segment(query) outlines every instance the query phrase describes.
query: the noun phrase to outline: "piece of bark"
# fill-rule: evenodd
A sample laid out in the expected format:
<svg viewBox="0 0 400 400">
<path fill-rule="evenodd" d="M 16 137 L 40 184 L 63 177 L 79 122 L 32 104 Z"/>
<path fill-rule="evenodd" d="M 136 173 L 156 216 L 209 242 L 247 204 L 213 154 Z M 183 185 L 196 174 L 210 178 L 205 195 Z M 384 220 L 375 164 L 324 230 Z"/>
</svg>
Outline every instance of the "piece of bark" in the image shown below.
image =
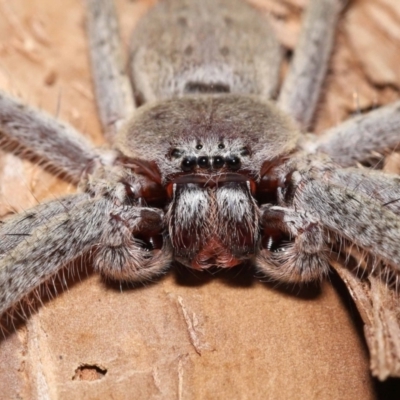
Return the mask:
<svg viewBox="0 0 400 400">
<path fill-rule="evenodd" d="M 400 377 L 400 297 L 398 292 L 394 288 L 390 288 L 381 278 L 371 275 L 362 278 L 352 271 L 338 263 L 333 263 L 334 267 L 345 284 L 349 291 L 359 311 L 364 324 L 364 331 L 370 354 L 370 365 L 372 374 L 383 381 L 389 377 Z"/>
<path fill-rule="evenodd" d="M 2 398 L 45 399 L 108 399 L 193 398 L 197 399 L 262 398 L 374 399 L 375 395 L 367 351 L 345 303 L 329 283 L 324 283 L 320 291 L 281 290 L 254 280 L 252 271 L 240 270 L 229 273 L 192 279 L 190 273 L 179 270 L 156 283 L 132 290 L 120 290 L 103 282 L 95 275 L 78 279 L 65 291 L 46 303 L 13 333 L 0 340 L 0 392 Z M 28 103 L 42 108 L 75 126 L 99 145 L 103 142 L 94 104 L 87 56 L 82 1 L 65 0 L 62 5 L 51 0 L 16 0 L 12 2 L 0 2 L 0 85 Z M 353 55 L 345 34 L 346 18 L 316 124 L 318 130 L 338 122 L 357 108 L 352 87 L 363 87 L 363 97 L 377 99 L 379 104 L 391 101 L 396 91 L 392 84 L 388 89 L 374 87 L 362 72 L 361 62 Z M 2 157 L 1 190 L 2 213 L 20 211 L 45 198 L 52 198 L 74 189 L 35 166 L 12 156 Z M 133 24 L 152 2 L 119 0 L 118 6 L 124 43 L 127 43 Z M 299 26 L 301 8 L 305 1 L 279 2 L 287 11 L 287 21 L 295 33 Z M 273 1 L 256 0 L 261 12 Z M 291 44 L 296 35 L 292 33 L 286 43 Z M 355 14 L 360 3 L 355 3 L 352 9 Z M 365 0 L 373 4 L 383 1 Z"/>
</svg>

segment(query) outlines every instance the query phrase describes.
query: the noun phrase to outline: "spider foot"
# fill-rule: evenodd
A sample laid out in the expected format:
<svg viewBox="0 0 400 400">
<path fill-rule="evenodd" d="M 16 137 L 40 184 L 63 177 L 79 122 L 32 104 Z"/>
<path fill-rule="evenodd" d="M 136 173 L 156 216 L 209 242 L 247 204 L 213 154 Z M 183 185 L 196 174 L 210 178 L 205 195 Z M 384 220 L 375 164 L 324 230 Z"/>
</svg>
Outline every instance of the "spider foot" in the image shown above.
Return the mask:
<svg viewBox="0 0 400 400">
<path fill-rule="evenodd" d="M 157 209 L 149 208 L 120 206 L 110 210 L 108 223 L 95 252 L 94 263 L 95 269 L 104 276 L 113 280 L 134 281 L 145 281 L 153 278 L 163 273 L 172 262 L 172 251 L 169 242 L 163 234 L 162 212 Z"/>
<path fill-rule="evenodd" d="M 267 205 L 262 208 L 262 218 L 263 236 L 260 248 L 255 259 L 256 265 L 261 272 L 275 280 L 290 283 L 302 283 L 321 280 L 329 272 L 329 252 L 326 243 L 323 230 L 316 219 L 308 214 L 280 207 Z"/>
</svg>

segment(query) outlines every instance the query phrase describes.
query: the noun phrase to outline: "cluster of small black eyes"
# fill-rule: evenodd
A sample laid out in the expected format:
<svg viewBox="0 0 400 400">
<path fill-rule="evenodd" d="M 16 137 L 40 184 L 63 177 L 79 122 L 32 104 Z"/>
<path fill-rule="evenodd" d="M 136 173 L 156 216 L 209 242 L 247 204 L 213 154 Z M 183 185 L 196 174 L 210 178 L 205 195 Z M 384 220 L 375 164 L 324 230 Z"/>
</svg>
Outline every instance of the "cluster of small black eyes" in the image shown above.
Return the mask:
<svg viewBox="0 0 400 400">
<path fill-rule="evenodd" d="M 211 167 L 214 169 L 219 169 L 225 166 L 231 170 L 237 170 L 240 168 L 241 164 L 240 158 L 237 156 L 231 155 L 226 157 L 220 156 L 214 156 L 211 160 L 208 156 L 193 157 L 186 157 L 182 159 L 181 167 L 184 172 L 188 172 L 192 170 L 197 166 L 204 169 L 207 169 Z"/>
<path fill-rule="evenodd" d="M 188 157 L 184 157 L 181 163 L 181 167 L 184 172 L 188 172 L 193 170 L 197 166 L 203 169 L 220 169 L 225 166 L 231 170 L 236 170 L 240 169 L 241 165 L 241 161 L 239 157 L 235 155 L 231 155 L 224 157 L 219 155 L 211 158 L 207 156 L 201 156 L 197 157 L 193 156 Z M 179 158 L 183 155 L 181 150 L 175 148 L 170 155 L 174 158 Z M 240 154 L 243 156 L 249 155 L 248 149 L 244 148 Z M 195 146 L 197 150 L 201 150 L 203 147 L 203 145 L 199 144 Z M 221 143 L 217 145 L 219 149 L 224 149 L 225 145 Z"/>
</svg>

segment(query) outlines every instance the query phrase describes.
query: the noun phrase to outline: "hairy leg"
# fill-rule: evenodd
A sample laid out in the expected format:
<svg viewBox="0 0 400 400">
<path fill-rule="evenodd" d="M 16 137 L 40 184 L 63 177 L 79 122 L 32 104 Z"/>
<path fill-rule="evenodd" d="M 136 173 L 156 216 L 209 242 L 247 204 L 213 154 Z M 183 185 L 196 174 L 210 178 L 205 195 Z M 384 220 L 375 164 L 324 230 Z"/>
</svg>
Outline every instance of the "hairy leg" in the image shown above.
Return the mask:
<svg viewBox="0 0 400 400">
<path fill-rule="evenodd" d="M 373 166 L 380 163 L 384 155 L 397 150 L 400 144 L 400 101 L 359 116 L 352 118 L 337 126 L 330 129 L 320 136 L 311 141 L 303 143 L 305 150 L 309 152 L 321 152 L 327 154 L 336 162 L 344 167 L 354 166 L 358 163 L 367 163 Z"/>
<path fill-rule="evenodd" d="M 0 236 L 11 237 L 14 230 L 16 234 L 20 233 L 19 229 L 23 228 L 23 238 L 7 245 L 6 252 L 0 260 L 0 316 L 16 304 L 41 284 L 47 281 L 65 267 L 69 266 L 80 257 L 89 255 L 93 256 L 95 269 L 107 278 L 134 281 L 148 280 L 164 272 L 171 262 L 172 255 L 168 241 L 153 242 L 153 238 L 157 238 L 162 229 L 162 212 L 155 209 L 122 205 L 105 197 L 83 200 L 81 195 L 73 196 L 72 201 L 77 200 L 73 208 L 65 210 L 61 213 L 55 213 L 47 221 L 43 222 L 42 205 L 30 210 L 30 215 L 37 213 L 27 224 L 19 215 L 4 222 L 0 228 Z M 44 212 L 49 214 L 49 208 Z"/>
<path fill-rule="evenodd" d="M 22 241 L 2 258 L 0 262 L 0 315 L 16 304 L 33 290 L 78 257 L 90 250 L 94 244 L 99 242 L 99 222 L 101 218 L 100 214 L 105 212 L 98 207 L 93 207 L 93 202 L 86 202 L 71 213 L 64 213 L 57 215 L 50 221 L 34 230 Z M 88 224 L 87 216 L 91 217 Z"/>
<path fill-rule="evenodd" d="M 62 198 L 52 201 L 43 203 L 22 213 L 0 222 L 0 258 L 4 257 L 13 249 L 22 242 L 28 239 L 33 231 L 40 226 L 47 226 L 56 215 L 67 213 L 71 213 L 79 204 L 88 200 L 88 194 L 80 194 Z"/>
<path fill-rule="evenodd" d="M 309 213 L 286 208 L 269 205 L 265 205 L 261 207 L 262 244 L 255 257 L 254 261 L 259 271 L 278 282 L 295 283 L 302 283 L 314 281 L 321 281 L 329 271 L 330 248 L 323 228 L 319 221 Z"/>
<path fill-rule="evenodd" d="M 116 134 L 124 122 L 133 112 L 135 107 L 132 89 L 126 71 L 126 64 L 121 45 L 118 26 L 118 21 L 114 5 L 113 0 L 86 0 L 87 10 L 87 30 L 89 42 L 91 66 L 98 110 L 104 133 L 107 139 L 112 142 Z"/>
<path fill-rule="evenodd" d="M 256 257 L 256 263 L 263 272 L 278 280 L 293 282 L 309 281 L 322 278 L 328 270 L 331 249 L 335 247 L 337 251 L 348 251 L 353 246 L 361 250 L 364 255 L 369 255 L 369 259 L 384 279 L 393 276 L 400 276 L 400 253 L 397 248 L 400 237 L 400 227 L 399 204 L 400 196 L 398 176 L 353 169 L 337 169 L 327 166 L 325 170 L 317 166 L 319 161 L 315 160 L 307 166 L 287 174 L 279 194 L 279 202 L 283 207 L 264 205 L 262 209 L 262 225 L 263 237 L 261 249 Z"/>
<path fill-rule="evenodd" d="M 282 169 L 281 176 L 287 175 L 294 171 L 298 171 L 306 176 L 316 179 L 326 184 L 341 187 L 346 190 L 358 193 L 370 199 L 380 203 L 380 206 L 392 211 L 400 216 L 400 177 L 395 174 L 385 173 L 379 170 L 375 170 L 364 168 L 342 168 L 329 157 L 324 154 L 305 154 L 299 153 L 297 157 L 288 162 Z"/>
<path fill-rule="evenodd" d="M 304 18 L 303 27 L 288 74 L 283 85 L 278 101 L 279 107 L 294 118 L 300 128 L 306 130 L 312 121 L 325 75 L 334 40 L 336 25 L 340 11 L 343 7 L 343 0 L 311 0 Z"/>
<path fill-rule="evenodd" d="M 8 148 L 17 154 L 34 160 L 53 171 L 59 173 L 75 183 L 79 181 L 87 166 L 99 156 L 92 144 L 87 141 L 83 135 L 67 124 L 57 120 L 46 113 L 25 105 L 0 91 L 0 144 L 2 148 Z"/>
<path fill-rule="evenodd" d="M 330 171 L 326 178 L 327 182 L 334 185 L 344 187 L 348 190 L 360 193 L 369 198 L 380 203 L 382 207 L 392 211 L 398 215 L 400 215 L 400 178 L 398 175 L 385 173 L 366 169 L 349 168 L 347 169 L 337 169 Z"/>
<path fill-rule="evenodd" d="M 383 380 L 390 376 L 398 376 L 400 361 L 399 341 L 400 323 L 398 313 L 399 298 L 400 256 L 398 245 L 400 238 L 400 220 L 398 204 L 399 177 L 376 171 L 362 170 L 354 168 L 342 169 L 321 156 L 304 158 L 294 163 L 298 169 L 292 167 L 281 176 L 282 190 L 279 195 L 280 203 L 286 207 L 264 206 L 262 221 L 264 239 L 255 260 L 256 265 L 261 272 L 274 279 L 290 283 L 322 278 L 327 273 L 329 264 L 335 269 L 346 285 L 360 312 L 371 357 L 371 367 L 373 374 Z"/>
<path fill-rule="evenodd" d="M 326 183 L 316 179 L 313 176 L 298 172 L 291 173 L 290 181 L 282 193 L 281 201 L 294 208 L 309 213 L 320 222 L 324 228 L 370 254 L 390 266 L 397 275 L 400 271 L 400 253 L 398 246 L 400 239 L 400 217 L 377 201 L 355 192 L 346 188 Z"/>
</svg>

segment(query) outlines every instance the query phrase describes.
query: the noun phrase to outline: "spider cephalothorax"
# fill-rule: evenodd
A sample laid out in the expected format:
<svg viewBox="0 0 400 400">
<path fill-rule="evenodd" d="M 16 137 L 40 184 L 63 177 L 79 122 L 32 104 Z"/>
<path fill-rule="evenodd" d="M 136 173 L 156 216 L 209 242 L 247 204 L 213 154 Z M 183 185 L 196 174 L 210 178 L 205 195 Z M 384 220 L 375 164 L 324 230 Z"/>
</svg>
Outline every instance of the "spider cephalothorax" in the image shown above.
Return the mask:
<svg viewBox="0 0 400 400">
<path fill-rule="evenodd" d="M 148 164 L 148 169 L 157 170 L 153 175 L 160 176 L 159 184 L 165 189 L 169 202 L 166 218 L 168 236 L 178 260 L 194 268 L 206 268 L 211 266 L 228 267 L 236 265 L 252 257 L 259 245 L 259 223 L 260 211 L 255 198 L 264 166 L 292 151 L 296 144 L 298 134 L 292 123 L 273 104 L 251 96 L 227 94 L 215 94 L 172 99 L 143 107 L 120 133 L 117 143 L 119 151 L 141 166 Z"/>
</svg>

